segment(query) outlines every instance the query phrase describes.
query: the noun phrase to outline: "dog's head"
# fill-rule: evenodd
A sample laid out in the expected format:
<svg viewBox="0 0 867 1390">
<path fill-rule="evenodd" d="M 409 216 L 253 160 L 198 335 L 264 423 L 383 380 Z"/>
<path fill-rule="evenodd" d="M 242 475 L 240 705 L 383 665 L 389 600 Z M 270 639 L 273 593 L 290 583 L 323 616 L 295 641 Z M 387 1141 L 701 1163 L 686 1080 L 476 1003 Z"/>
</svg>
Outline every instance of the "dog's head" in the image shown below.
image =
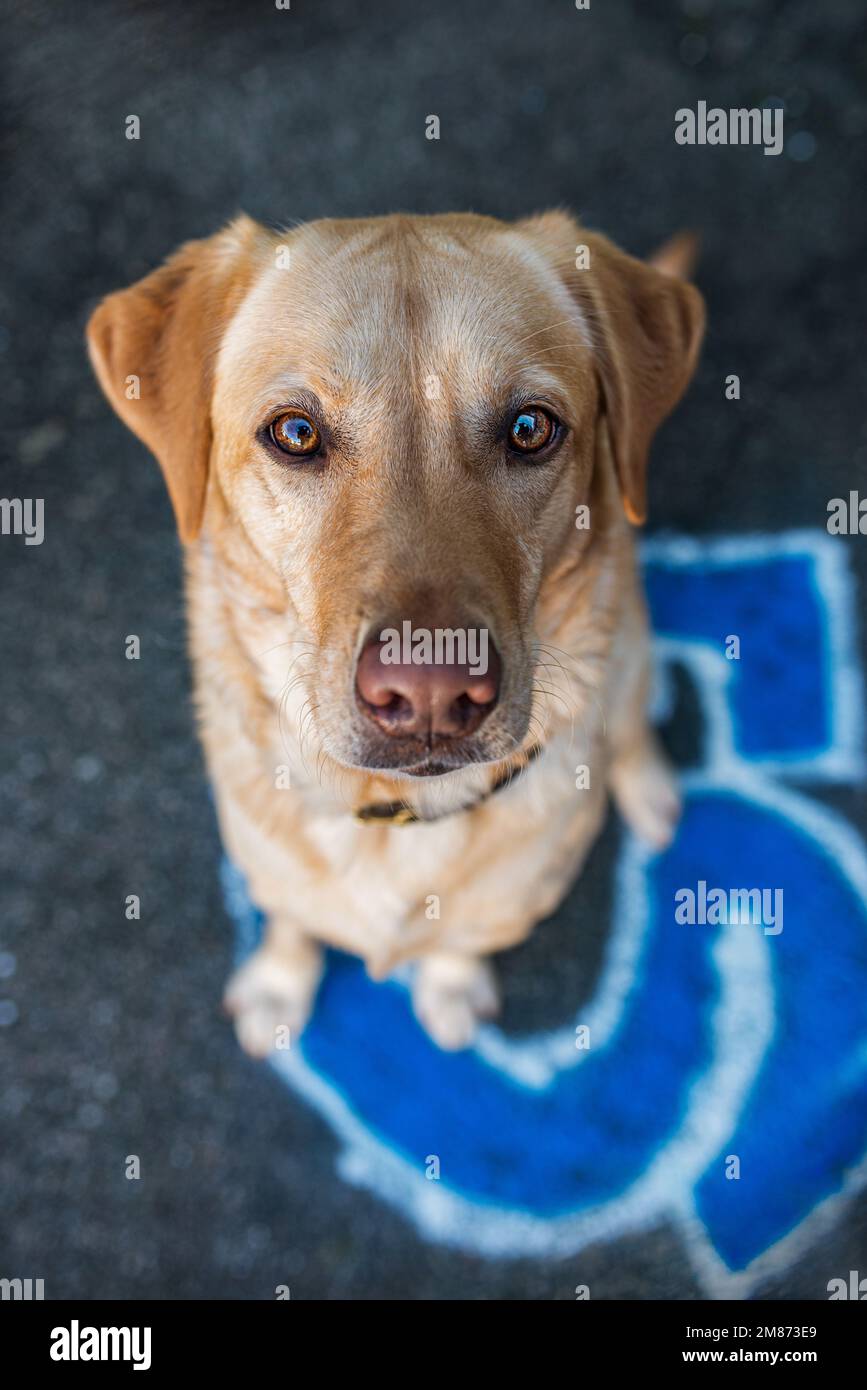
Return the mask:
<svg viewBox="0 0 867 1390">
<path fill-rule="evenodd" d="M 537 608 L 553 574 L 572 573 L 606 517 L 604 475 L 613 471 L 627 518 L 644 519 L 646 458 L 652 434 L 680 397 L 692 373 L 703 327 L 702 301 L 696 289 L 666 271 L 637 261 L 558 211 L 511 225 L 472 215 L 315 222 L 279 236 L 242 217 L 217 236 L 184 246 L 163 268 L 100 304 L 88 327 L 89 348 L 99 380 L 118 414 L 155 454 L 162 465 L 184 543 L 233 528 L 278 586 L 309 648 L 306 682 L 322 749 L 339 764 L 421 776 L 506 758 L 526 741 L 532 708 Z M 589 527 L 576 526 L 576 511 L 589 507 Z"/>
</svg>

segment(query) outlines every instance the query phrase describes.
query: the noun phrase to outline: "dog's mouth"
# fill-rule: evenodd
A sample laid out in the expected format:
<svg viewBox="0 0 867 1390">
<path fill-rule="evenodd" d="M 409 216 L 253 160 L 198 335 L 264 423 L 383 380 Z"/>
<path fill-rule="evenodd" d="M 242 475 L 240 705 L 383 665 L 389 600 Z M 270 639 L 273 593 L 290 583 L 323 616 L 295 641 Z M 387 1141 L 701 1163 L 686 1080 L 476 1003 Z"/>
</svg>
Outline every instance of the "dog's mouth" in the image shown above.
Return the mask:
<svg viewBox="0 0 867 1390">
<path fill-rule="evenodd" d="M 464 739 L 438 740 L 429 744 L 414 740 L 394 740 L 385 745 L 371 746 L 360 750 L 356 766 L 367 771 L 384 773 L 414 779 L 425 779 L 441 777 L 468 767 L 498 761 L 496 754 L 486 751 L 480 743 Z"/>
<path fill-rule="evenodd" d="M 455 767 L 432 757 L 428 760 L 410 767 L 400 769 L 403 775 L 414 778 L 431 778 L 444 776 L 455 770 Z M 464 762 L 461 766 L 466 766 Z"/>
</svg>

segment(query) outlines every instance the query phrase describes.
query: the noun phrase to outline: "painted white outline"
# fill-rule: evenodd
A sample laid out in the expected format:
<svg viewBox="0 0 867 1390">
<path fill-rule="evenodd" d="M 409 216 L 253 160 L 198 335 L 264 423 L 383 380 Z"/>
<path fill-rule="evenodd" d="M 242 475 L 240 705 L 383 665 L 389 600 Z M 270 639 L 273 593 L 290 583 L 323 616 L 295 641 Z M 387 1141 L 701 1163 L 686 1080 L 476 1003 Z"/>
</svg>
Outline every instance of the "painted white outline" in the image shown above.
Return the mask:
<svg viewBox="0 0 867 1390">
<path fill-rule="evenodd" d="M 562 1256 L 576 1253 L 594 1241 L 649 1229 L 667 1220 L 679 1229 L 697 1277 L 711 1298 L 745 1298 L 761 1281 L 781 1272 L 823 1231 L 836 1222 L 849 1197 L 867 1182 L 867 1156 L 851 1171 L 841 1191 L 820 1202 L 799 1225 L 740 1272 L 732 1273 L 721 1259 L 695 1212 L 693 1186 L 733 1130 L 773 1035 L 773 1003 L 768 944 L 762 933 L 723 927 L 712 951 L 721 987 L 712 1022 L 714 1061 L 691 1086 L 684 1121 L 637 1181 L 617 1198 L 566 1217 L 544 1218 L 467 1199 L 425 1178 L 420 1163 L 413 1166 L 367 1129 L 336 1089 L 295 1053 L 275 1053 L 270 1065 L 328 1121 L 344 1146 L 336 1159 L 340 1176 L 399 1208 L 425 1237 L 476 1253 L 499 1257 Z M 732 664 L 705 643 L 661 638 L 657 647 L 663 662 L 681 661 L 692 673 L 704 715 L 706 767 L 683 778 L 685 791 L 732 792 L 789 820 L 810 836 L 840 868 L 867 909 L 867 854 L 857 834 L 841 817 L 797 792 L 774 783 L 770 777 L 856 781 L 865 776 L 862 686 L 855 653 L 853 585 L 840 544 L 823 534 L 798 531 L 775 537 L 748 537 L 701 542 L 677 537 L 656 538 L 643 548 L 644 559 L 687 567 L 796 554 L 812 558 L 828 630 L 832 715 L 830 744 L 811 758 L 746 761 L 735 753 L 724 685 Z M 615 1036 L 641 949 L 648 905 L 642 882 L 651 857 L 629 838 L 618 862 L 615 924 L 597 996 L 575 1021 L 596 1028 L 594 1054 Z M 545 1088 L 564 1067 L 578 1065 L 589 1054 L 574 1049 L 574 1025 L 516 1042 L 489 1027 L 476 1045 L 480 1058 L 530 1088 Z"/>
</svg>

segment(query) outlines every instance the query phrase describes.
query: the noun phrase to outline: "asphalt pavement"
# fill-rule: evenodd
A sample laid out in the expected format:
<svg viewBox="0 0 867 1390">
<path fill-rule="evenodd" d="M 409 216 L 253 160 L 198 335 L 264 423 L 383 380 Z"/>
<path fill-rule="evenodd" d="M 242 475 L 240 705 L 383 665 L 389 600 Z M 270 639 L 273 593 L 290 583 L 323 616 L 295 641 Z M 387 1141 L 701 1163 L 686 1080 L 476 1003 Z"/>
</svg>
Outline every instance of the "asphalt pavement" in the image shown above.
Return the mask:
<svg viewBox="0 0 867 1390">
<path fill-rule="evenodd" d="M 102 400 L 83 351 L 83 326 L 98 297 L 141 276 L 182 240 L 212 232 L 240 209 L 269 223 L 398 211 L 473 210 L 507 218 L 562 204 L 642 256 L 680 227 L 699 228 L 709 328 L 700 370 L 685 403 L 660 434 L 652 459 L 649 534 L 677 531 L 697 538 L 824 528 L 828 499 L 867 484 L 864 364 L 867 30 L 860 0 L 593 1 L 583 13 L 566 0 L 438 0 L 438 4 L 294 0 L 286 12 L 268 3 L 53 3 L 3 4 L 5 116 L 1 318 L 3 495 L 45 498 L 45 543 L 1 537 L 0 702 L 5 724 L 0 810 L 0 1276 L 44 1277 L 49 1298 L 271 1298 L 283 1282 L 297 1299 L 570 1299 L 581 1281 L 599 1298 L 700 1298 L 705 1292 L 672 1224 L 593 1243 L 578 1256 L 492 1259 L 424 1240 L 402 1214 L 336 1172 L 337 1140 L 324 1118 L 240 1053 L 218 1006 L 233 947 L 218 881 L 219 844 L 191 719 L 177 541 L 159 470 Z M 503 962 L 509 1034 L 553 1026 L 593 993 L 610 922 L 611 875 L 622 833 L 612 818 L 578 889 L 546 928 Z M 807 1251 L 780 1261 L 757 1295 L 819 1298 L 831 1276 L 867 1266 L 867 1202 L 858 1198 Z M 705 100 L 725 107 L 784 101 L 787 145 L 776 158 L 754 148 L 685 148 L 674 141 L 674 110 Z M 678 761 L 688 765 L 699 749 L 696 703 L 685 686 L 665 736 Z M 867 815 L 863 791 L 844 782 L 811 793 L 864 831 Z M 844 539 L 862 613 L 867 583 L 867 538 Z M 722 382 L 733 371 L 741 377 L 741 401 L 726 402 Z M 124 659 L 125 637 L 141 636 L 142 660 Z M 126 895 L 141 896 L 141 920 L 125 919 Z M 440 115 L 441 139 L 424 138 L 428 114 Z M 128 115 L 140 116 L 141 139 L 124 138 Z M 125 1177 L 128 1155 L 141 1157 L 141 1180 Z"/>
</svg>

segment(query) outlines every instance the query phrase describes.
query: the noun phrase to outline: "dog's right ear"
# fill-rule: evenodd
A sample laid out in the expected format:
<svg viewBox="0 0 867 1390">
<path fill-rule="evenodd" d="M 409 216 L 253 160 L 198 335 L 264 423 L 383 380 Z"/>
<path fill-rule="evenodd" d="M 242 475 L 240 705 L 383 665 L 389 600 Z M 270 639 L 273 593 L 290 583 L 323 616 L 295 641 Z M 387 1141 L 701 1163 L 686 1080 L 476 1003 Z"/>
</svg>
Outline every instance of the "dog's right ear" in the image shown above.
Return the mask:
<svg viewBox="0 0 867 1390">
<path fill-rule="evenodd" d="M 191 542 L 198 536 L 204 509 L 211 444 L 211 406 L 214 364 L 225 328 L 251 280 L 255 261 L 253 250 L 263 231 L 249 218 L 242 216 L 212 238 L 185 244 L 163 266 L 129 288 L 108 296 L 94 311 L 87 326 L 88 351 L 100 385 L 116 413 L 157 458 L 164 473 L 182 542 Z"/>
</svg>

